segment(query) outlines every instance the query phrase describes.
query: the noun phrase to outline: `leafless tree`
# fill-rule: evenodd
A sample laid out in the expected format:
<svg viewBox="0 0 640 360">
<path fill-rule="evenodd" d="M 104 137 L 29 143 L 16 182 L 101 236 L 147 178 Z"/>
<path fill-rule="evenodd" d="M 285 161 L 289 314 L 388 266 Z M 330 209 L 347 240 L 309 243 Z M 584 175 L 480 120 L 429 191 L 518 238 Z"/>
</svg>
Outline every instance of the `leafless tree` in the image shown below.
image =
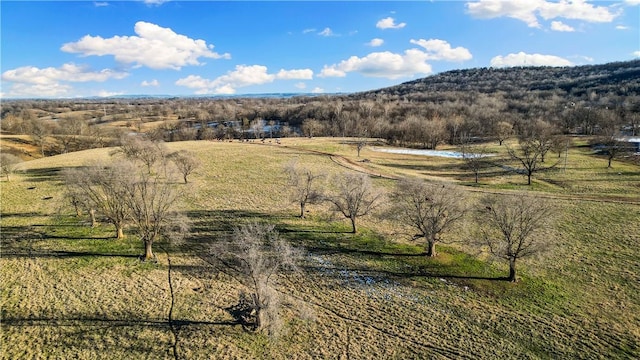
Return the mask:
<svg viewBox="0 0 640 360">
<path fill-rule="evenodd" d="M 45 155 L 45 146 L 47 143 L 47 137 L 50 135 L 51 131 L 45 122 L 37 118 L 33 118 L 30 122 L 31 126 L 30 127 L 31 134 L 40 149 L 41 155 L 43 158 Z"/>
<path fill-rule="evenodd" d="M 124 226 L 130 212 L 127 200 L 128 191 L 133 182 L 132 174 L 136 172 L 130 162 L 119 162 L 108 165 L 94 165 L 84 168 L 75 168 L 67 170 L 64 175 L 68 193 L 75 204 L 80 205 L 89 211 L 95 209 L 115 226 L 117 240 L 124 238 Z M 91 212 L 92 218 L 92 223 L 96 223 L 94 216 Z"/>
<path fill-rule="evenodd" d="M 152 247 L 155 241 L 161 238 L 172 240 L 186 233 L 188 229 L 188 220 L 176 211 L 176 206 L 182 195 L 182 191 L 173 186 L 166 168 L 158 171 L 134 171 L 135 176 L 132 182 L 126 189 L 125 202 L 130 212 L 130 216 L 137 234 L 144 244 L 145 249 L 142 259 L 146 261 L 155 259 Z"/>
<path fill-rule="evenodd" d="M 499 143 L 499 145 L 502 145 L 505 140 L 506 140 L 514 134 L 513 125 L 510 123 L 505 121 L 501 121 L 496 124 L 495 133 L 495 135 Z"/>
<path fill-rule="evenodd" d="M 518 259 L 529 257 L 548 250 L 550 246 L 550 242 L 545 233 L 551 225 L 553 209 L 544 200 L 523 194 L 516 195 L 488 195 L 481 200 L 477 213 L 477 221 L 479 229 L 479 240 L 493 256 L 508 261 L 509 265 L 509 272 L 508 281 L 516 282 L 516 263 Z"/>
<path fill-rule="evenodd" d="M 421 239 L 425 241 L 427 256 L 436 256 L 435 244 L 443 241 L 442 236 L 452 229 L 455 224 L 459 223 L 466 213 L 465 199 L 461 192 L 451 186 L 443 184 L 431 184 L 415 179 L 401 179 L 390 197 L 392 205 L 390 209 L 391 217 L 397 219 L 403 224 L 418 232 L 412 236 L 414 240 Z"/>
<path fill-rule="evenodd" d="M 507 152 L 511 158 L 518 161 L 522 167 L 522 173 L 527 176 L 527 185 L 531 185 L 531 178 L 534 173 L 554 167 L 557 164 L 547 167 L 542 166 L 542 156 L 543 149 L 535 142 L 528 139 L 520 139 L 517 150 L 507 146 Z"/>
<path fill-rule="evenodd" d="M 294 162 L 290 162 L 285 166 L 284 171 L 287 176 L 288 180 L 287 184 L 289 188 L 291 201 L 300 205 L 300 217 L 304 219 L 306 211 L 306 205 L 320 203 L 323 199 L 322 185 L 318 183 L 325 177 L 325 174 L 312 172 L 310 169 L 300 167 Z"/>
<path fill-rule="evenodd" d="M 188 176 L 200 166 L 199 160 L 189 151 L 184 150 L 169 154 L 169 158 L 173 163 L 176 167 L 182 176 L 185 184 L 188 183 Z"/>
<path fill-rule="evenodd" d="M 121 146 L 113 153 L 116 154 L 121 153 L 129 160 L 142 162 L 147 168 L 148 172 L 150 172 L 156 163 L 166 160 L 167 151 L 163 143 L 159 141 L 144 140 L 136 137 L 126 137 L 121 140 Z"/>
<path fill-rule="evenodd" d="M 350 220 L 352 227 L 352 233 L 357 233 L 356 219 L 369 214 L 382 202 L 382 193 L 378 191 L 374 188 L 368 175 L 364 174 L 345 173 L 336 177 L 334 181 L 337 187 L 335 192 L 327 197 L 328 201 L 333 204 L 334 210 Z"/>
<path fill-rule="evenodd" d="M 474 146 L 468 138 L 462 137 L 460 141 L 460 153 L 462 154 L 462 158 L 465 163 L 466 168 L 470 170 L 474 174 L 475 178 L 475 183 L 477 184 L 479 180 L 479 175 L 482 170 L 486 165 L 486 159 L 488 152 L 486 145 L 480 145 Z"/>
<path fill-rule="evenodd" d="M 210 255 L 216 265 L 239 282 L 246 288 L 247 292 L 242 294 L 237 310 L 243 323 L 255 330 L 276 334 L 281 326 L 279 293 L 274 288 L 277 275 L 286 270 L 295 269 L 300 253 L 278 234 L 273 225 L 252 222 L 236 228 L 229 241 L 218 241 L 210 248 Z"/>
<path fill-rule="evenodd" d="M 8 153 L 4 153 L 0 153 L 0 176 L 5 176 L 7 181 L 11 180 L 10 179 L 10 174 L 13 174 L 17 165 L 21 162 L 21 159 L 14 155 Z"/>
</svg>

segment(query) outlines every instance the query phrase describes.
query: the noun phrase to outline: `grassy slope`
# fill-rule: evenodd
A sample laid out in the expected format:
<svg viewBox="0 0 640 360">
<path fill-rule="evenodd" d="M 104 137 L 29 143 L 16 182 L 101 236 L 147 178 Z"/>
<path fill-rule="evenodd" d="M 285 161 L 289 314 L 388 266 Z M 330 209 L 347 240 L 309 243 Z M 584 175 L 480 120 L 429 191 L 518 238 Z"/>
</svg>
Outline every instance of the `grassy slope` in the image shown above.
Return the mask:
<svg viewBox="0 0 640 360">
<path fill-rule="evenodd" d="M 364 219 L 362 235 L 347 234 L 348 224 L 328 217 L 323 206 L 313 206 L 308 220 L 296 219 L 296 209 L 284 197 L 282 166 L 295 157 L 300 164 L 331 173 L 346 170 L 328 156 L 306 151 L 312 149 L 346 156 L 354 163 L 373 172 L 396 175 L 444 176 L 454 181 L 469 181 L 456 161 L 376 153 L 366 149 L 361 156 L 371 161 L 359 164 L 353 148 L 338 141 L 322 139 L 285 139 L 282 147 L 235 143 L 191 142 L 169 144 L 173 149 L 186 148 L 195 151 L 204 164 L 192 177 L 184 209 L 193 221 L 193 234 L 185 246 L 171 248 L 173 284 L 177 295 L 174 318 L 180 320 L 178 351 L 182 358 L 570 358 L 626 358 L 640 356 L 640 249 L 640 205 L 627 203 L 584 201 L 571 198 L 553 200 L 560 210 L 554 251 L 545 259 L 522 262 L 522 281 L 516 285 L 495 280 L 504 275 L 505 267 L 466 255 L 473 252 L 462 243 L 453 247 L 441 246 L 437 260 L 421 257 L 422 249 L 394 234 L 388 223 L 374 219 Z M 107 224 L 90 230 L 63 205 L 57 169 L 108 155 L 106 148 L 32 161 L 22 165 L 26 171 L 1 184 L 2 220 L 1 306 L 2 318 L 0 353 L 1 358 L 105 358 L 171 358 L 172 335 L 166 321 L 169 304 L 166 256 L 157 245 L 159 264 L 141 264 L 135 258 L 142 246 L 133 236 L 121 241 L 110 240 L 112 229 Z M 286 297 L 285 314 L 292 318 L 300 306 L 313 315 L 288 322 L 288 330 L 277 340 L 244 332 L 225 309 L 236 303 L 240 286 L 199 259 L 206 246 L 237 223 L 253 217 L 274 223 L 292 242 L 309 250 L 300 273 L 280 277 L 280 290 Z M 570 196 L 585 193 L 604 199 L 620 196 L 637 200 L 638 168 L 616 163 L 613 171 L 605 169 L 605 161 L 581 154 L 579 148 L 570 154 L 568 172 L 546 175 L 536 180 L 535 191 Z M 481 180 L 480 190 L 523 188 L 521 175 L 498 175 Z M 564 176 L 565 187 L 544 181 Z M 376 179 L 376 185 L 388 187 L 392 181 Z M 623 181 L 594 181 L 623 175 Z M 454 236 L 464 238 L 464 230 Z"/>
</svg>

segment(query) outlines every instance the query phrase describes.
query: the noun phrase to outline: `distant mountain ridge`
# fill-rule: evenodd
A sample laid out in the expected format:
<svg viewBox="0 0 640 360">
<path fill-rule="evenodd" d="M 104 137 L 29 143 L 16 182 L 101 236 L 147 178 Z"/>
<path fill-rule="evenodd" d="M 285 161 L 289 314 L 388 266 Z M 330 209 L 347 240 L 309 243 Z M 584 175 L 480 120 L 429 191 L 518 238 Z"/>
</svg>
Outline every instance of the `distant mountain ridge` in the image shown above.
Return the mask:
<svg viewBox="0 0 640 360">
<path fill-rule="evenodd" d="M 598 65 L 589 65 L 566 67 L 522 67 L 500 68 L 480 68 L 453 70 L 423 78 L 406 82 L 393 86 L 376 90 L 354 93 L 351 97 L 360 98 L 365 98 L 384 94 L 402 96 L 418 93 L 452 91 L 476 91 L 482 93 L 540 91 L 547 91 L 560 92 L 564 95 L 580 97 L 591 91 L 601 93 L 612 92 L 618 96 L 631 95 L 640 95 L 640 60 L 616 62 Z"/>
</svg>

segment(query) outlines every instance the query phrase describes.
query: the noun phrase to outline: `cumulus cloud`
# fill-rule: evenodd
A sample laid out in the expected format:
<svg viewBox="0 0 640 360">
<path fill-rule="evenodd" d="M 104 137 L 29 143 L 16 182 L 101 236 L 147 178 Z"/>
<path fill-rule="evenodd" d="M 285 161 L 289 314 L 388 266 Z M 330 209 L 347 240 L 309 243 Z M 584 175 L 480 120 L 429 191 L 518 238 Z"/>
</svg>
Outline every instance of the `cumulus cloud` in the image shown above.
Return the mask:
<svg viewBox="0 0 640 360">
<path fill-rule="evenodd" d="M 320 94 L 325 92 L 323 88 L 317 87 L 316 87 L 310 91 L 312 92 L 310 93 L 319 94 Z"/>
<path fill-rule="evenodd" d="M 640 0 L 625 0 L 625 3 L 631 6 L 640 5 Z"/>
<path fill-rule="evenodd" d="M 380 29 L 400 29 L 405 27 L 407 23 L 401 23 L 397 24 L 395 23 L 395 19 L 391 17 L 387 17 L 387 18 L 382 19 L 377 22 L 376 27 Z"/>
<path fill-rule="evenodd" d="M 140 85 L 144 87 L 155 87 L 159 86 L 159 83 L 157 79 L 152 79 L 154 80 L 148 81 L 144 80 Z"/>
<path fill-rule="evenodd" d="M 640 50 L 636 51 L 631 54 L 635 57 L 640 57 Z"/>
<path fill-rule="evenodd" d="M 613 21 L 621 13 L 619 9 L 614 11 L 614 7 L 599 6 L 595 6 L 583 0 L 563 0 L 558 2 L 554 2 L 546 0 L 479 0 L 466 3 L 467 11 L 473 17 L 484 19 L 489 19 L 501 17 L 508 17 L 520 20 L 526 23 L 530 27 L 540 28 L 539 17 L 547 20 L 561 18 L 601 23 Z"/>
<path fill-rule="evenodd" d="M 472 59 L 472 55 L 468 49 L 461 47 L 452 48 L 450 44 L 446 41 L 438 39 L 431 39 L 427 40 L 421 39 L 417 40 L 411 39 L 410 43 L 418 45 L 424 48 L 428 53 L 427 59 L 432 60 L 441 60 L 459 62 Z"/>
<path fill-rule="evenodd" d="M 384 44 L 384 40 L 379 38 L 375 38 L 366 44 L 369 46 L 374 47 L 378 47 Z"/>
<path fill-rule="evenodd" d="M 490 64 L 493 67 L 504 67 L 527 66 L 570 66 L 574 65 L 571 61 L 554 55 L 531 54 L 527 54 L 523 52 L 520 52 L 516 54 L 512 53 L 505 56 L 497 56 L 491 59 Z"/>
<path fill-rule="evenodd" d="M 56 97 L 68 95 L 71 86 L 62 82 L 102 82 L 112 79 L 121 79 L 127 77 L 129 74 L 125 72 L 120 72 L 109 69 L 105 69 L 98 71 L 92 71 L 88 67 L 77 65 L 72 63 L 68 63 L 56 68 L 52 67 L 44 68 L 40 68 L 32 66 L 26 66 L 6 71 L 2 73 L 1 80 L 12 83 L 9 90 L 5 95 L 11 97 Z"/>
<path fill-rule="evenodd" d="M 316 32 L 317 30 L 314 28 L 307 28 L 309 29 L 304 29 L 303 32 L 303 34 L 312 33 Z"/>
<path fill-rule="evenodd" d="M 301 90 L 306 88 L 307 87 L 306 83 L 302 82 L 299 82 L 294 85 L 297 89 L 301 89 Z"/>
<path fill-rule="evenodd" d="M 255 85 L 260 85 L 273 82 L 275 80 L 308 80 L 313 78 L 313 72 L 309 69 L 301 69 L 287 70 L 281 69 L 277 74 L 269 74 L 266 66 L 258 65 L 253 65 L 249 66 L 243 65 L 237 65 L 234 71 L 231 71 L 224 75 L 212 80 L 203 78 L 198 75 L 190 75 L 185 78 L 177 80 L 175 84 L 180 86 L 184 86 L 195 90 L 197 94 L 234 94 L 237 88 L 245 87 Z"/>
<path fill-rule="evenodd" d="M 72 88 L 70 85 L 57 83 L 41 84 L 36 84 L 16 83 L 11 86 L 8 92 L 2 93 L 2 97 L 14 98 L 29 97 L 43 98 L 44 97 L 61 97 L 68 96 Z"/>
<path fill-rule="evenodd" d="M 133 28 L 137 36 L 116 36 L 106 39 L 99 36 L 86 35 L 78 41 L 64 44 L 61 48 L 63 52 L 78 53 L 84 56 L 99 56 L 112 55 L 118 62 L 140 66 L 144 66 L 154 69 L 173 69 L 178 70 L 187 65 L 201 65 L 199 58 L 230 59 L 229 53 L 219 54 L 213 51 L 213 45 L 207 45 L 205 41 L 200 39 L 195 40 L 183 35 L 178 34 L 169 28 L 164 28 L 148 22 L 138 21 Z"/>
<path fill-rule="evenodd" d="M 87 82 L 92 81 L 103 82 L 109 79 L 121 79 L 129 75 L 127 73 L 119 72 L 109 69 L 104 69 L 98 72 L 90 71 L 88 68 L 71 63 L 67 63 L 58 68 L 50 67 L 41 69 L 33 66 L 27 66 L 5 71 L 2 75 L 2 80 L 18 83 L 37 84 L 44 85 L 57 83 L 58 81 L 77 82 Z"/>
<path fill-rule="evenodd" d="M 432 72 L 432 68 L 426 61 L 430 55 L 417 49 L 409 49 L 402 54 L 398 54 L 390 52 L 379 52 L 371 53 L 364 57 L 353 56 L 336 64 L 329 66 L 325 66 L 321 72 L 320 77 L 343 77 L 350 72 L 357 72 L 370 77 L 381 77 L 391 79 L 395 79 L 403 77 L 409 77 L 418 74 L 428 74 Z"/>
<path fill-rule="evenodd" d="M 627 26 L 622 25 L 618 25 L 614 28 L 616 28 L 616 30 L 627 30 L 630 28 Z"/>
<path fill-rule="evenodd" d="M 282 69 L 276 74 L 276 79 L 289 80 L 291 79 L 310 80 L 313 78 L 313 71 L 309 69 L 286 70 Z"/>
<path fill-rule="evenodd" d="M 551 24 L 551 30 L 555 31 L 564 32 L 574 32 L 575 30 L 574 28 L 560 21 L 552 21 Z"/>
</svg>

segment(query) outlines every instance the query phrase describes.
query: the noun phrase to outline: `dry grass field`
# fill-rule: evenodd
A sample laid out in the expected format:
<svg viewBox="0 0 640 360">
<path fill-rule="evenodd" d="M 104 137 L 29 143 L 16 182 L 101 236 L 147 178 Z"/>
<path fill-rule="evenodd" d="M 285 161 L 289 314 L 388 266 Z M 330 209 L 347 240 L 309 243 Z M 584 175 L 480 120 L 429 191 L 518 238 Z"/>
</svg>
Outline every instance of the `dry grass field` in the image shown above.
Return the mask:
<svg viewBox="0 0 640 360">
<path fill-rule="evenodd" d="M 606 160 L 592 155 L 586 147 L 571 147 L 566 165 L 535 175 L 532 187 L 522 175 L 503 171 L 494 165 L 486 168 L 477 185 L 458 159 L 392 154 L 374 151 L 371 144 L 358 156 L 348 138 L 285 138 L 280 145 L 272 144 L 206 141 L 169 143 L 171 150 L 191 150 L 203 164 L 184 186 L 187 195 L 180 208 L 191 220 L 193 229 L 183 244 L 156 243 L 157 263 L 141 263 L 142 244 L 127 228 L 125 240 L 113 240 L 113 228 L 106 223 L 92 229 L 64 203 L 60 169 L 108 158 L 110 149 L 96 149 L 24 162 L 9 182 L 1 181 L 0 358 L 5 359 L 213 359 L 500 359 L 627 359 L 640 357 L 640 167 L 615 161 L 613 169 L 606 169 Z M 283 167 L 291 161 L 329 175 L 351 170 L 370 173 L 377 188 L 390 189 L 398 176 L 411 176 L 448 181 L 463 188 L 470 204 L 485 192 L 528 191 L 546 198 L 558 210 L 551 235 L 554 248 L 545 256 L 520 262 L 519 283 L 505 282 L 506 265 L 490 260 L 471 245 L 469 223 L 452 233 L 453 244 L 439 245 L 437 258 L 425 258 L 423 247 L 403 236 L 392 222 L 374 215 L 361 220 L 359 234 L 349 234 L 350 224 L 329 214 L 327 205 L 310 205 L 307 219 L 298 219 L 296 205 L 288 202 Z M 237 302 L 243 286 L 205 260 L 208 247 L 237 225 L 252 219 L 272 223 L 292 244 L 305 250 L 299 271 L 279 275 L 276 286 L 283 297 L 284 328 L 278 338 L 244 331 L 229 311 Z M 171 304 L 168 257 L 175 303 L 173 311 L 175 334 L 167 320 Z M 492 146 L 497 158 L 504 156 L 504 147 Z"/>
</svg>

